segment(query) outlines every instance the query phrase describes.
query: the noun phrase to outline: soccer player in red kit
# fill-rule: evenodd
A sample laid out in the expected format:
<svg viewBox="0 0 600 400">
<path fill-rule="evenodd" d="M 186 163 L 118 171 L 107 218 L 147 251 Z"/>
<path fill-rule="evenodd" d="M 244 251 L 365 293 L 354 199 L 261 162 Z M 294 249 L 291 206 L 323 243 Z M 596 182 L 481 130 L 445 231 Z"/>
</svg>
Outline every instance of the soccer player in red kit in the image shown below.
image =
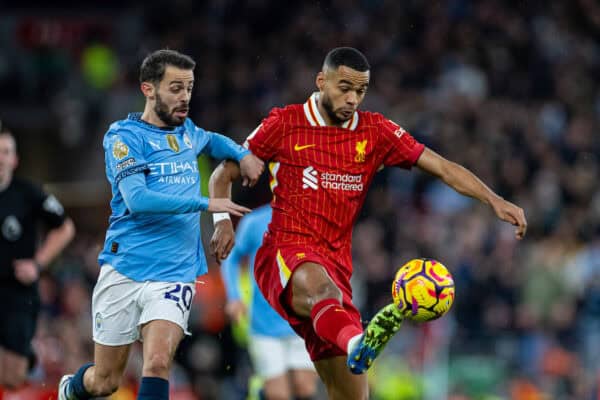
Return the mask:
<svg viewBox="0 0 600 400">
<path fill-rule="evenodd" d="M 273 217 L 255 260 L 255 277 L 264 296 L 304 340 L 317 370 L 326 387 L 330 399 L 368 399 L 368 386 L 365 372 L 393 334 L 399 329 L 402 318 L 394 304 L 387 305 L 378 312 L 363 331 L 358 310 L 352 303 L 350 280 L 352 272 L 351 247 L 352 228 L 363 203 L 369 186 L 377 170 L 382 166 L 417 167 L 439 178 L 460 193 L 476 198 L 492 207 L 498 217 L 516 226 L 516 237 L 522 239 L 526 230 L 526 220 L 522 209 L 498 196 L 467 169 L 442 157 L 418 142 L 406 131 L 380 114 L 357 110 L 367 91 L 370 77 L 370 67 L 364 55 L 355 49 L 346 47 L 330 50 L 316 79 L 317 90 L 306 103 L 273 109 L 262 123 L 248 138 L 246 144 L 253 154 L 268 162 L 271 178 Z M 231 182 L 239 176 L 239 167 L 234 163 L 223 163 L 214 171 L 209 185 L 212 197 L 230 196 Z M 233 230 L 230 220 L 218 218 L 211 246 L 218 259 L 224 258 L 231 249 Z"/>
</svg>

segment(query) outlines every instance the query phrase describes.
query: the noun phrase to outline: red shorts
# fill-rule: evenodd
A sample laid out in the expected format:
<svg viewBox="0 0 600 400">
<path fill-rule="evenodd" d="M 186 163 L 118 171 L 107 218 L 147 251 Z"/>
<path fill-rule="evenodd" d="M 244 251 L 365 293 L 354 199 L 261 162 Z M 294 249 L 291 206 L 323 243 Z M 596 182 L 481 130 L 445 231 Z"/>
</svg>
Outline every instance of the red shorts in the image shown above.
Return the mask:
<svg viewBox="0 0 600 400">
<path fill-rule="evenodd" d="M 305 344 L 312 361 L 316 361 L 337 356 L 346 355 L 346 351 L 340 349 L 334 344 L 322 340 L 313 329 L 311 318 L 299 317 L 291 308 L 291 288 L 286 290 L 287 284 L 294 270 L 300 265 L 307 262 L 312 262 L 322 265 L 326 270 L 331 278 L 343 294 L 343 306 L 358 326 L 362 327 L 360 313 L 352 303 L 352 291 L 350 283 L 351 271 L 351 256 L 349 251 L 341 252 L 328 252 L 320 248 L 312 248 L 308 245 L 279 245 L 266 239 L 256 254 L 254 272 L 259 289 L 270 304 L 290 325 L 305 341 Z"/>
</svg>

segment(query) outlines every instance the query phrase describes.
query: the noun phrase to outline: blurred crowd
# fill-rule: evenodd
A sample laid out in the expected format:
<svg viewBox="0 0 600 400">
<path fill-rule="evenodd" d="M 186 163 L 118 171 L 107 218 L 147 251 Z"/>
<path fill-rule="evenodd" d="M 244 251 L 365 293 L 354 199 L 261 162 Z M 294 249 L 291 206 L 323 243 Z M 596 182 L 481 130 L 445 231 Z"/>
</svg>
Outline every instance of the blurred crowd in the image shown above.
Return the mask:
<svg viewBox="0 0 600 400">
<path fill-rule="evenodd" d="M 365 318 L 389 300 L 394 270 L 413 257 L 440 259 L 454 275 L 458 293 L 450 315 L 425 326 L 405 324 L 372 376 L 375 399 L 543 399 L 588 400 L 600 398 L 600 142 L 600 4 L 592 0 L 531 2 L 491 0 L 401 1 L 370 0 L 354 1 L 177 0 L 168 4 L 150 3 L 142 8 L 128 0 L 105 7 L 64 10 L 8 8 L 0 17 L 0 116 L 17 135 L 22 162 L 19 172 L 46 182 L 97 182 L 104 179 L 101 140 L 108 123 L 144 106 L 136 78 L 140 61 L 149 51 L 166 46 L 192 55 L 198 61 L 191 115 L 199 126 L 226 134 L 241 143 L 273 106 L 304 102 L 314 89 L 314 78 L 328 49 L 345 45 L 361 49 L 371 61 L 371 85 L 362 109 L 382 112 L 437 152 L 471 169 L 497 192 L 525 209 L 529 224 L 528 236 L 521 242 L 515 241 L 512 227 L 497 222 L 490 208 L 456 194 L 430 176 L 390 168 L 378 173 L 354 233 L 356 297 Z M 101 229 L 85 227 L 89 220 L 107 215 L 108 200 L 96 203 L 60 198 L 71 211 L 81 234 L 40 284 L 44 308 L 35 344 L 39 362 L 32 375 L 35 382 L 53 386 L 64 371 L 71 371 L 90 358 L 91 346 L 90 291 L 98 271 L 96 257 L 104 237 Z M 196 308 L 190 322 L 194 333 L 180 348 L 173 383 L 183 399 L 242 399 L 251 372 L 244 349 L 243 329 L 231 326 L 223 315 L 224 293 L 215 264 L 210 274 L 199 281 Z M 267 190 L 236 190 L 236 199 L 254 207 L 268 200 Z M 114 398 L 131 399 L 140 367 L 133 361 L 130 374 L 132 392 L 120 391 Z M 210 238 L 211 224 L 204 224 L 204 236 Z"/>
</svg>

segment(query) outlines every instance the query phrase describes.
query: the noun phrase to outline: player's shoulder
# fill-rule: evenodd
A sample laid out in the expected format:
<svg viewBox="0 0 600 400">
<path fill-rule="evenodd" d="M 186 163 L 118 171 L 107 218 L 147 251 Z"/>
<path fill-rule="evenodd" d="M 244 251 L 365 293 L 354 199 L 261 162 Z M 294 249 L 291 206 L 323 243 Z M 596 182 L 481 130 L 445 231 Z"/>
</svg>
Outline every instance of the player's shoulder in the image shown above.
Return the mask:
<svg viewBox="0 0 600 400">
<path fill-rule="evenodd" d="M 188 118 L 186 118 L 183 125 L 184 129 L 187 133 L 194 134 L 198 133 L 203 134 L 207 132 L 202 128 L 196 125 L 192 119 Z"/>
<path fill-rule="evenodd" d="M 383 114 L 377 112 L 365 111 L 359 110 L 358 113 L 361 124 L 366 125 L 379 125 L 391 122 L 390 120 L 386 118 Z"/>
<path fill-rule="evenodd" d="M 278 120 L 282 123 L 289 123 L 293 121 L 297 120 L 298 116 L 303 115 L 303 108 L 301 104 L 292 104 L 281 107 L 275 107 L 271 109 L 266 119 L 274 120 Z"/>
<path fill-rule="evenodd" d="M 128 118 L 116 121 L 111 124 L 105 134 L 103 140 L 104 146 L 111 146 L 118 141 L 124 141 L 132 145 L 140 141 L 144 136 L 142 131 L 144 130 L 142 124 L 129 117 Z"/>
</svg>

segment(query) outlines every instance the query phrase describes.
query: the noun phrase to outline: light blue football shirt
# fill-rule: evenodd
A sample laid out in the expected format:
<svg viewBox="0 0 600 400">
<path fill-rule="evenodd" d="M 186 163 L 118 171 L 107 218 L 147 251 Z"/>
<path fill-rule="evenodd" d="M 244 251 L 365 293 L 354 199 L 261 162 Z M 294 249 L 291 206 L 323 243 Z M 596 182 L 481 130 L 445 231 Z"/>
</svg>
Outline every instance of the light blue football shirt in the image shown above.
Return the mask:
<svg viewBox="0 0 600 400">
<path fill-rule="evenodd" d="M 287 322 L 271 307 L 258 288 L 253 272 L 254 261 L 256 253 L 262 243 L 263 236 L 271 219 L 272 211 L 270 205 L 265 205 L 254 210 L 241 219 L 236 231 L 236 242 L 229 256 L 224 261 L 221 268 L 228 299 L 237 300 L 241 299 L 239 278 L 240 272 L 240 265 L 243 258 L 248 257 L 251 268 L 252 294 L 250 309 L 250 334 L 277 337 L 282 337 L 296 334 Z"/>
<path fill-rule="evenodd" d="M 125 119 L 113 123 L 105 135 L 103 145 L 105 153 L 106 175 L 112 189 L 111 214 L 104 247 L 99 256 L 99 265 L 109 264 L 122 274 L 136 281 L 194 282 L 197 276 L 207 272 L 207 265 L 201 239 L 199 211 L 182 212 L 179 207 L 163 213 L 148 212 L 130 213 L 119 187 L 121 180 L 135 174 L 143 174 L 147 189 L 162 194 L 171 195 L 171 199 L 199 197 L 200 189 L 200 177 L 197 162 L 197 156 L 203 153 L 220 160 L 225 159 L 240 160 L 249 152 L 225 136 L 199 128 L 188 118 L 183 125 L 167 130 L 156 127 L 141 120 L 141 113 L 132 113 Z M 208 205 L 208 198 L 203 204 L 200 209 L 205 210 Z"/>
</svg>

